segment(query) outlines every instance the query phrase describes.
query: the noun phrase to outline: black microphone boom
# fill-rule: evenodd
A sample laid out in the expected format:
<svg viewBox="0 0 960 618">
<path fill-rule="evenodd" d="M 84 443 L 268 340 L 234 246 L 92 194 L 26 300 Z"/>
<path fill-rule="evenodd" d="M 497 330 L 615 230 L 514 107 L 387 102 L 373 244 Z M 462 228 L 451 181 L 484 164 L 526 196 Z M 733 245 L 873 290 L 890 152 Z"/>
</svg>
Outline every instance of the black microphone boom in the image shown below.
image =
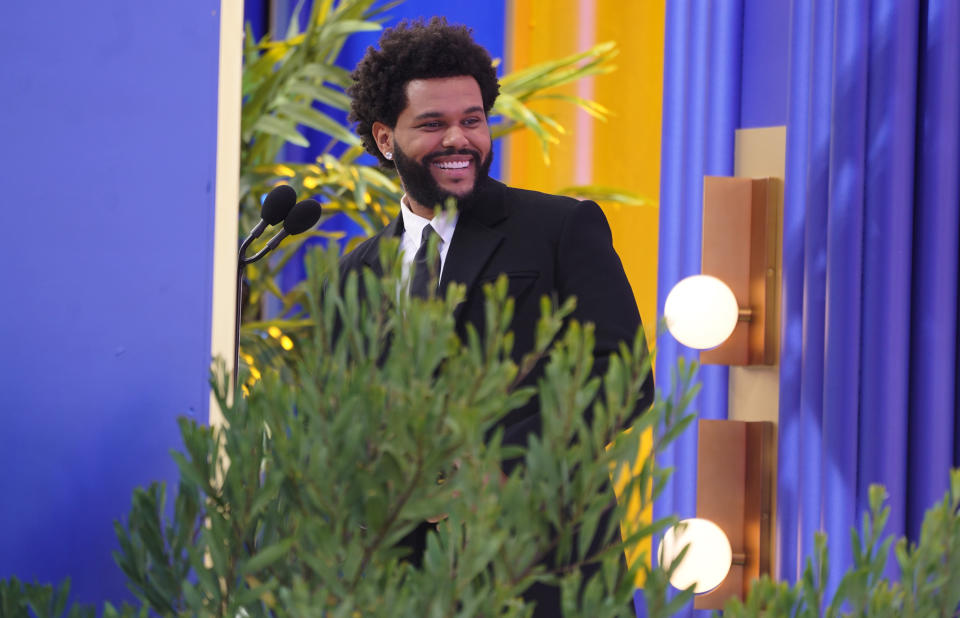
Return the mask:
<svg viewBox="0 0 960 618">
<path fill-rule="evenodd" d="M 264 200 L 261 210 L 261 219 L 242 243 L 240 249 L 240 255 L 242 259 L 246 249 L 252 241 L 261 236 L 267 227 L 276 225 L 285 219 L 295 204 L 297 195 L 295 190 L 288 185 L 278 185 L 270 191 Z"/>
<path fill-rule="evenodd" d="M 256 254 L 248 258 L 241 258 L 241 263 L 245 265 L 256 262 L 278 246 L 285 237 L 302 233 L 310 229 L 319 221 L 322 211 L 320 203 L 312 199 L 307 199 L 296 204 L 290 211 L 283 223 L 283 229 L 268 241 L 267 245 Z"/>
<path fill-rule="evenodd" d="M 241 244 L 238 259 L 236 298 L 236 311 L 233 374 L 234 397 L 237 397 L 237 388 L 239 365 L 239 337 L 242 315 L 241 306 L 242 298 L 243 272 L 246 265 L 257 261 L 277 247 L 286 236 L 300 234 L 311 228 L 319 221 L 322 211 L 321 204 L 312 198 L 294 204 L 297 192 L 287 185 L 278 185 L 265 198 L 261 213 L 262 219 L 247 238 Z M 283 230 L 274 236 L 260 252 L 248 258 L 244 255 L 249 243 L 261 235 L 268 225 L 274 225 L 283 220 Z"/>
</svg>

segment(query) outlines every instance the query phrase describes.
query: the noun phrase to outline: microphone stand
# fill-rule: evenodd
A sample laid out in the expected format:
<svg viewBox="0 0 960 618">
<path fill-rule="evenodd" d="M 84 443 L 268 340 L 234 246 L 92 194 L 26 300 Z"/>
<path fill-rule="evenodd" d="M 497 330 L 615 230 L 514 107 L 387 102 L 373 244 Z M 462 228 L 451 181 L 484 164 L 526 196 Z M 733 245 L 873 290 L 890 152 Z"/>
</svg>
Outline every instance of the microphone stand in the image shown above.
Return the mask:
<svg viewBox="0 0 960 618">
<path fill-rule="evenodd" d="M 237 393 L 239 364 L 239 342 L 242 314 L 241 308 L 242 299 L 243 274 L 246 265 L 258 261 L 278 246 L 283 239 L 290 235 L 295 235 L 303 232 L 316 224 L 320 217 L 321 205 L 311 198 L 294 205 L 286 214 L 284 220 L 284 229 L 277 234 L 256 254 L 248 258 L 245 254 L 251 242 L 261 234 L 265 226 L 263 218 L 260 223 L 240 245 L 238 256 L 236 296 L 236 313 L 234 345 L 235 349 L 233 369 L 233 385 L 234 397 Z"/>
<path fill-rule="evenodd" d="M 235 325 L 234 349 L 235 349 L 232 378 L 233 378 L 233 385 L 234 397 L 237 396 L 238 375 L 239 367 L 239 346 L 242 312 L 242 298 L 243 276 L 247 261 L 245 255 L 247 249 L 254 239 L 252 235 L 246 238 L 240 245 L 238 257 L 235 314 L 236 318 Z"/>
</svg>

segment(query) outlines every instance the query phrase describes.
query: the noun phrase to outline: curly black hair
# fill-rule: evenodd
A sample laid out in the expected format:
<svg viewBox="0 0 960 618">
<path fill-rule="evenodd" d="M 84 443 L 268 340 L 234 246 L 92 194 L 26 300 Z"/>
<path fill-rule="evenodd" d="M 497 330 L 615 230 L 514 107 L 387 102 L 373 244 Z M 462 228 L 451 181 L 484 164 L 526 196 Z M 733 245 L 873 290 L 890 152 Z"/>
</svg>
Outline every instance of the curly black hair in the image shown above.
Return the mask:
<svg viewBox="0 0 960 618">
<path fill-rule="evenodd" d="M 485 112 L 489 113 L 499 93 L 499 85 L 491 57 L 487 51 L 473 40 L 471 30 L 465 26 L 448 24 L 444 17 L 432 17 L 429 22 L 403 20 L 394 27 L 386 29 L 379 40 L 380 50 L 370 46 L 351 75 L 354 83 L 346 90 L 352 101 L 349 121 L 358 123 L 356 129 L 367 151 L 376 156 L 384 166 L 390 164 L 379 151 L 372 133 L 372 125 L 376 120 L 394 128 L 399 115 L 407 107 L 406 86 L 411 80 L 462 76 L 467 75 L 474 77 L 480 88 Z"/>
</svg>

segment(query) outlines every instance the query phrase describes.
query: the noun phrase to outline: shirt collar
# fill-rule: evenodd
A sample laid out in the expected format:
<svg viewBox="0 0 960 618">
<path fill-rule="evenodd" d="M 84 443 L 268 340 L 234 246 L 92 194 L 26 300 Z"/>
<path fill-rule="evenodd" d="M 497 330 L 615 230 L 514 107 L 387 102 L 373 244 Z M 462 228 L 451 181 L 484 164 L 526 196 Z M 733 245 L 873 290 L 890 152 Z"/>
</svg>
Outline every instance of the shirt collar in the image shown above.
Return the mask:
<svg viewBox="0 0 960 618">
<path fill-rule="evenodd" d="M 444 245 L 448 246 L 452 239 L 459 213 L 455 211 L 444 211 L 435 216 L 432 220 L 417 215 L 407 206 L 407 198 L 405 194 L 401 200 L 401 214 L 405 235 L 409 234 L 419 244 L 424 227 L 429 223 L 442 239 Z"/>
</svg>

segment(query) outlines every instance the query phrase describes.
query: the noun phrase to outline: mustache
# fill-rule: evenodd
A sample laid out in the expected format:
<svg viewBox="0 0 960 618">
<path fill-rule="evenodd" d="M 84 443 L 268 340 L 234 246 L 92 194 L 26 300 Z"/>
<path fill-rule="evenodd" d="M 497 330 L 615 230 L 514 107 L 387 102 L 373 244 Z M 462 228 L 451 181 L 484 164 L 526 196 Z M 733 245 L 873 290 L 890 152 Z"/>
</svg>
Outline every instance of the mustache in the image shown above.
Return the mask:
<svg viewBox="0 0 960 618">
<path fill-rule="evenodd" d="M 438 158 L 456 155 L 465 155 L 470 156 L 474 159 L 475 163 L 479 166 L 481 162 L 481 153 L 477 150 L 466 148 L 457 150 L 452 148 L 441 151 L 436 151 L 424 156 L 422 160 L 424 165 L 429 165 L 434 160 Z"/>
</svg>

